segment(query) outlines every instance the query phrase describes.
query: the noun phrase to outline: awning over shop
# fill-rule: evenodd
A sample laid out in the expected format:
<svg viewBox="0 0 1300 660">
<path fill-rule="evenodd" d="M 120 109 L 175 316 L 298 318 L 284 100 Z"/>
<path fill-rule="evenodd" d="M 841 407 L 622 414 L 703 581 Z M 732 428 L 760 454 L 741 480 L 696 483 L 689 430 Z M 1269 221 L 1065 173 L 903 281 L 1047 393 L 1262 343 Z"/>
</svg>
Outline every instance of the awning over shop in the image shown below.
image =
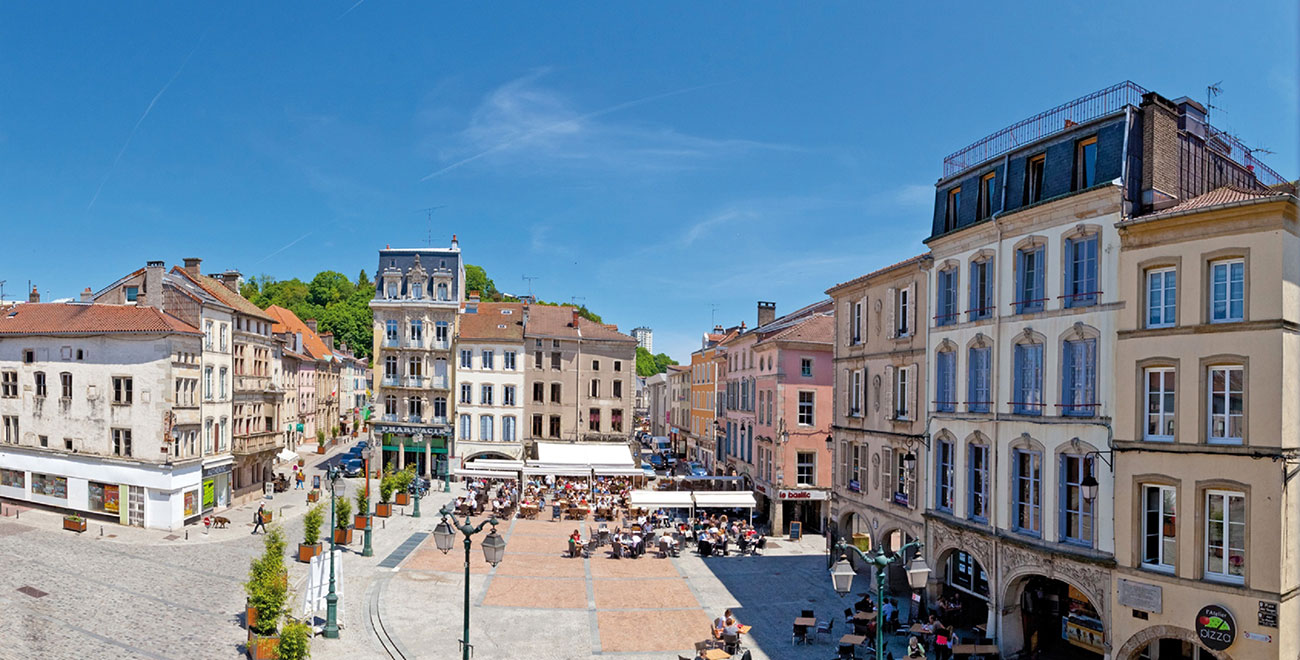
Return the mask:
<svg viewBox="0 0 1300 660">
<path fill-rule="evenodd" d="M 298 458 L 298 454 L 292 450 L 286 448 L 281 451 L 277 456 L 278 460 L 282 462 L 295 460 Z"/>
<path fill-rule="evenodd" d="M 648 509 L 669 508 L 694 508 L 694 500 L 690 491 L 683 491 L 632 490 L 630 494 L 630 503 L 632 507 Z"/>
<path fill-rule="evenodd" d="M 473 478 L 502 479 L 517 480 L 519 476 L 518 472 L 514 472 L 499 470 L 490 470 L 466 468 L 456 468 L 452 471 L 454 476 Z"/>
<path fill-rule="evenodd" d="M 519 460 L 475 458 L 465 463 L 465 469 L 498 470 L 517 472 L 524 468 L 524 462 Z"/>
<path fill-rule="evenodd" d="M 568 443 L 538 442 L 536 446 L 537 454 L 537 464 L 546 464 L 583 466 L 590 470 L 592 466 L 617 467 L 621 466 L 632 467 L 639 467 L 633 457 L 628 445 L 620 443 Z"/>
<path fill-rule="evenodd" d="M 752 508 L 756 506 L 756 501 L 751 491 L 690 491 L 697 507 L 738 508 Z"/>
<path fill-rule="evenodd" d="M 592 467 L 592 472 L 597 476 L 645 476 L 644 470 L 638 467 L 618 466 L 606 466 L 598 465 Z"/>
<path fill-rule="evenodd" d="M 589 466 L 576 466 L 564 464 L 548 464 L 534 463 L 530 462 L 525 466 L 523 471 L 526 476 L 543 476 L 547 475 L 569 477 L 583 477 L 590 478 L 591 474 L 591 470 Z"/>
</svg>

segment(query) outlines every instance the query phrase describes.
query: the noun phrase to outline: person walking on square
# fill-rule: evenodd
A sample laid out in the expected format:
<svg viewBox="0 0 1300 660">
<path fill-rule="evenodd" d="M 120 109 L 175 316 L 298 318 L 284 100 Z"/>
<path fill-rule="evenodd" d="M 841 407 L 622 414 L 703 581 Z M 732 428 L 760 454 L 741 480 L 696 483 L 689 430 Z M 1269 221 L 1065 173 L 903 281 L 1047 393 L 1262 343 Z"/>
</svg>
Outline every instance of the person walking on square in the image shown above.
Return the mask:
<svg viewBox="0 0 1300 660">
<path fill-rule="evenodd" d="M 255 513 L 254 520 L 255 525 L 251 533 L 256 534 L 259 528 L 265 533 L 264 508 L 264 504 L 261 504 Z"/>
</svg>

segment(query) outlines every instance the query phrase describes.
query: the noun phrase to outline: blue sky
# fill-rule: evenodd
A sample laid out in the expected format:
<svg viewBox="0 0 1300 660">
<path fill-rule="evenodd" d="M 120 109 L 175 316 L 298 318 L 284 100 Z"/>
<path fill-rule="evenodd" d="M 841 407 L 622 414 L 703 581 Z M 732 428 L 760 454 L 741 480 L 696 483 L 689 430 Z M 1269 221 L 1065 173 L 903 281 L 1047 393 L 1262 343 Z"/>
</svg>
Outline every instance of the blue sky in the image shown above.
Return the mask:
<svg viewBox="0 0 1300 660">
<path fill-rule="evenodd" d="M 1264 160 L 1290 179 L 1299 173 L 1296 2 L 1214 3 L 1092 3 L 1076 8 L 1039 3 L 424 3 L 345 0 L 306 3 L 0 4 L 0 275 L 7 298 L 20 296 L 28 279 L 55 299 L 102 286 L 148 260 L 203 256 L 205 269 L 306 278 L 323 269 L 373 273 L 379 247 L 424 245 L 430 232 L 424 208 L 433 207 L 433 244 L 445 245 L 456 232 L 468 261 L 485 266 L 503 291 L 526 292 L 523 276 L 535 276 L 534 293 L 553 300 L 577 298 L 625 330 L 644 323 L 656 330 L 656 349 L 684 360 L 711 323 L 753 323 L 757 299 L 777 301 L 779 314 L 817 299 L 828 286 L 922 251 L 943 156 L 1020 118 L 1128 78 L 1166 96 L 1204 98 L 1206 85 L 1223 81 L 1212 122 L 1276 153 Z"/>
</svg>

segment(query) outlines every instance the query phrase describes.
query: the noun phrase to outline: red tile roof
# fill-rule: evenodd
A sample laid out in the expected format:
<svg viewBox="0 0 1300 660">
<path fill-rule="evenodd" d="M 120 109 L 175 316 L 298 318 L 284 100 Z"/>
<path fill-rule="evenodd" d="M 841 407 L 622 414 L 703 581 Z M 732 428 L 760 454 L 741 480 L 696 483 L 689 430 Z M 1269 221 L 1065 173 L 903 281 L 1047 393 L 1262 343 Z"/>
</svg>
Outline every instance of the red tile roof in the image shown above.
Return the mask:
<svg viewBox="0 0 1300 660">
<path fill-rule="evenodd" d="M 524 336 L 522 303 L 478 303 L 475 313 L 462 313 L 459 318 L 459 336 L 463 339 L 510 341 L 522 342 Z"/>
<path fill-rule="evenodd" d="M 273 333 L 298 333 L 302 335 L 303 347 L 310 358 L 321 360 L 326 360 L 332 357 L 332 353 L 317 333 L 312 330 L 290 310 L 273 304 L 265 312 L 275 320 L 272 327 Z"/>
<path fill-rule="evenodd" d="M 1246 189 L 1233 186 L 1224 186 L 1181 202 L 1175 205 L 1135 219 L 1140 220 L 1166 216 L 1256 200 L 1272 198 L 1283 198 L 1289 196 L 1288 192 L 1269 190 Z"/>
<path fill-rule="evenodd" d="M 274 319 L 261 309 L 238 293 L 232 290 L 219 280 L 205 275 L 193 275 L 178 266 L 173 266 L 172 273 L 190 280 L 214 297 L 244 315 L 267 321 L 274 321 Z"/>
<path fill-rule="evenodd" d="M 141 306 L 76 303 L 25 303 L 14 306 L 0 317 L 0 335 L 73 335 L 127 333 L 170 334 L 176 333 L 202 335 L 198 329 L 166 313 L 150 307 Z"/>
<path fill-rule="evenodd" d="M 863 282 L 882 274 L 904 267 L 918 263 L 926 259 L 930 258 L 931 254 L 927 252 L 876 270 L 842 283 L 837 284 L 824 291 L 829 294 L 836 290 Z"/>
<path fill-rule="evenodd" d="M 833 344 L 835 327 L 833 316 L 823 315 L 813 316 L 802 322 L 765 339 L 761 343 L 785 341 L 794 342 L 817 343 Z"/>
<path fill-rule="evenodd" d="M 526 333 L 561 338 L 577 338 L 579 328 L 583 339 L 593 340 L 623 341 L 635 343 L 635 339 L 629 336 L 613 330 L 605 325 L 579 317 L 577 329 L 571 325 L 575 308 L 543 305 L 529 305 Z"/>
</svg>

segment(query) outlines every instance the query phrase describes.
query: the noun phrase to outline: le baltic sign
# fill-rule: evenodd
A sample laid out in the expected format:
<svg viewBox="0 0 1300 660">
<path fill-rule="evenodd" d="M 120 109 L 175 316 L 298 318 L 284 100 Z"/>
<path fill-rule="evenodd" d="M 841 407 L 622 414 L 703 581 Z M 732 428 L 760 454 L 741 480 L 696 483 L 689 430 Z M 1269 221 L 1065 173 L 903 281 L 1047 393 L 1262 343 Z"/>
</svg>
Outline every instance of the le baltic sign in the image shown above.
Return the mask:
<svg viewBox="0 0 1300 660">
<path fill-rule="evenodd" d="M 1195 629 L 1198 639 L 1208 648 L 1217 651 L 1223 651 L 1230 647 L 1236 639 L 1237 629 L 1234 618 L 1226 608 L 1216 605 L 1208 605 L 1200 609 L 1195 622 Z"/>
<path fill-rule="evenodd" d="M 828 492 L 823 490 L 784 489 L 777 490 L 777 499 L 782 500 L 824 500 L 828 498 Z"/>
</svg>

